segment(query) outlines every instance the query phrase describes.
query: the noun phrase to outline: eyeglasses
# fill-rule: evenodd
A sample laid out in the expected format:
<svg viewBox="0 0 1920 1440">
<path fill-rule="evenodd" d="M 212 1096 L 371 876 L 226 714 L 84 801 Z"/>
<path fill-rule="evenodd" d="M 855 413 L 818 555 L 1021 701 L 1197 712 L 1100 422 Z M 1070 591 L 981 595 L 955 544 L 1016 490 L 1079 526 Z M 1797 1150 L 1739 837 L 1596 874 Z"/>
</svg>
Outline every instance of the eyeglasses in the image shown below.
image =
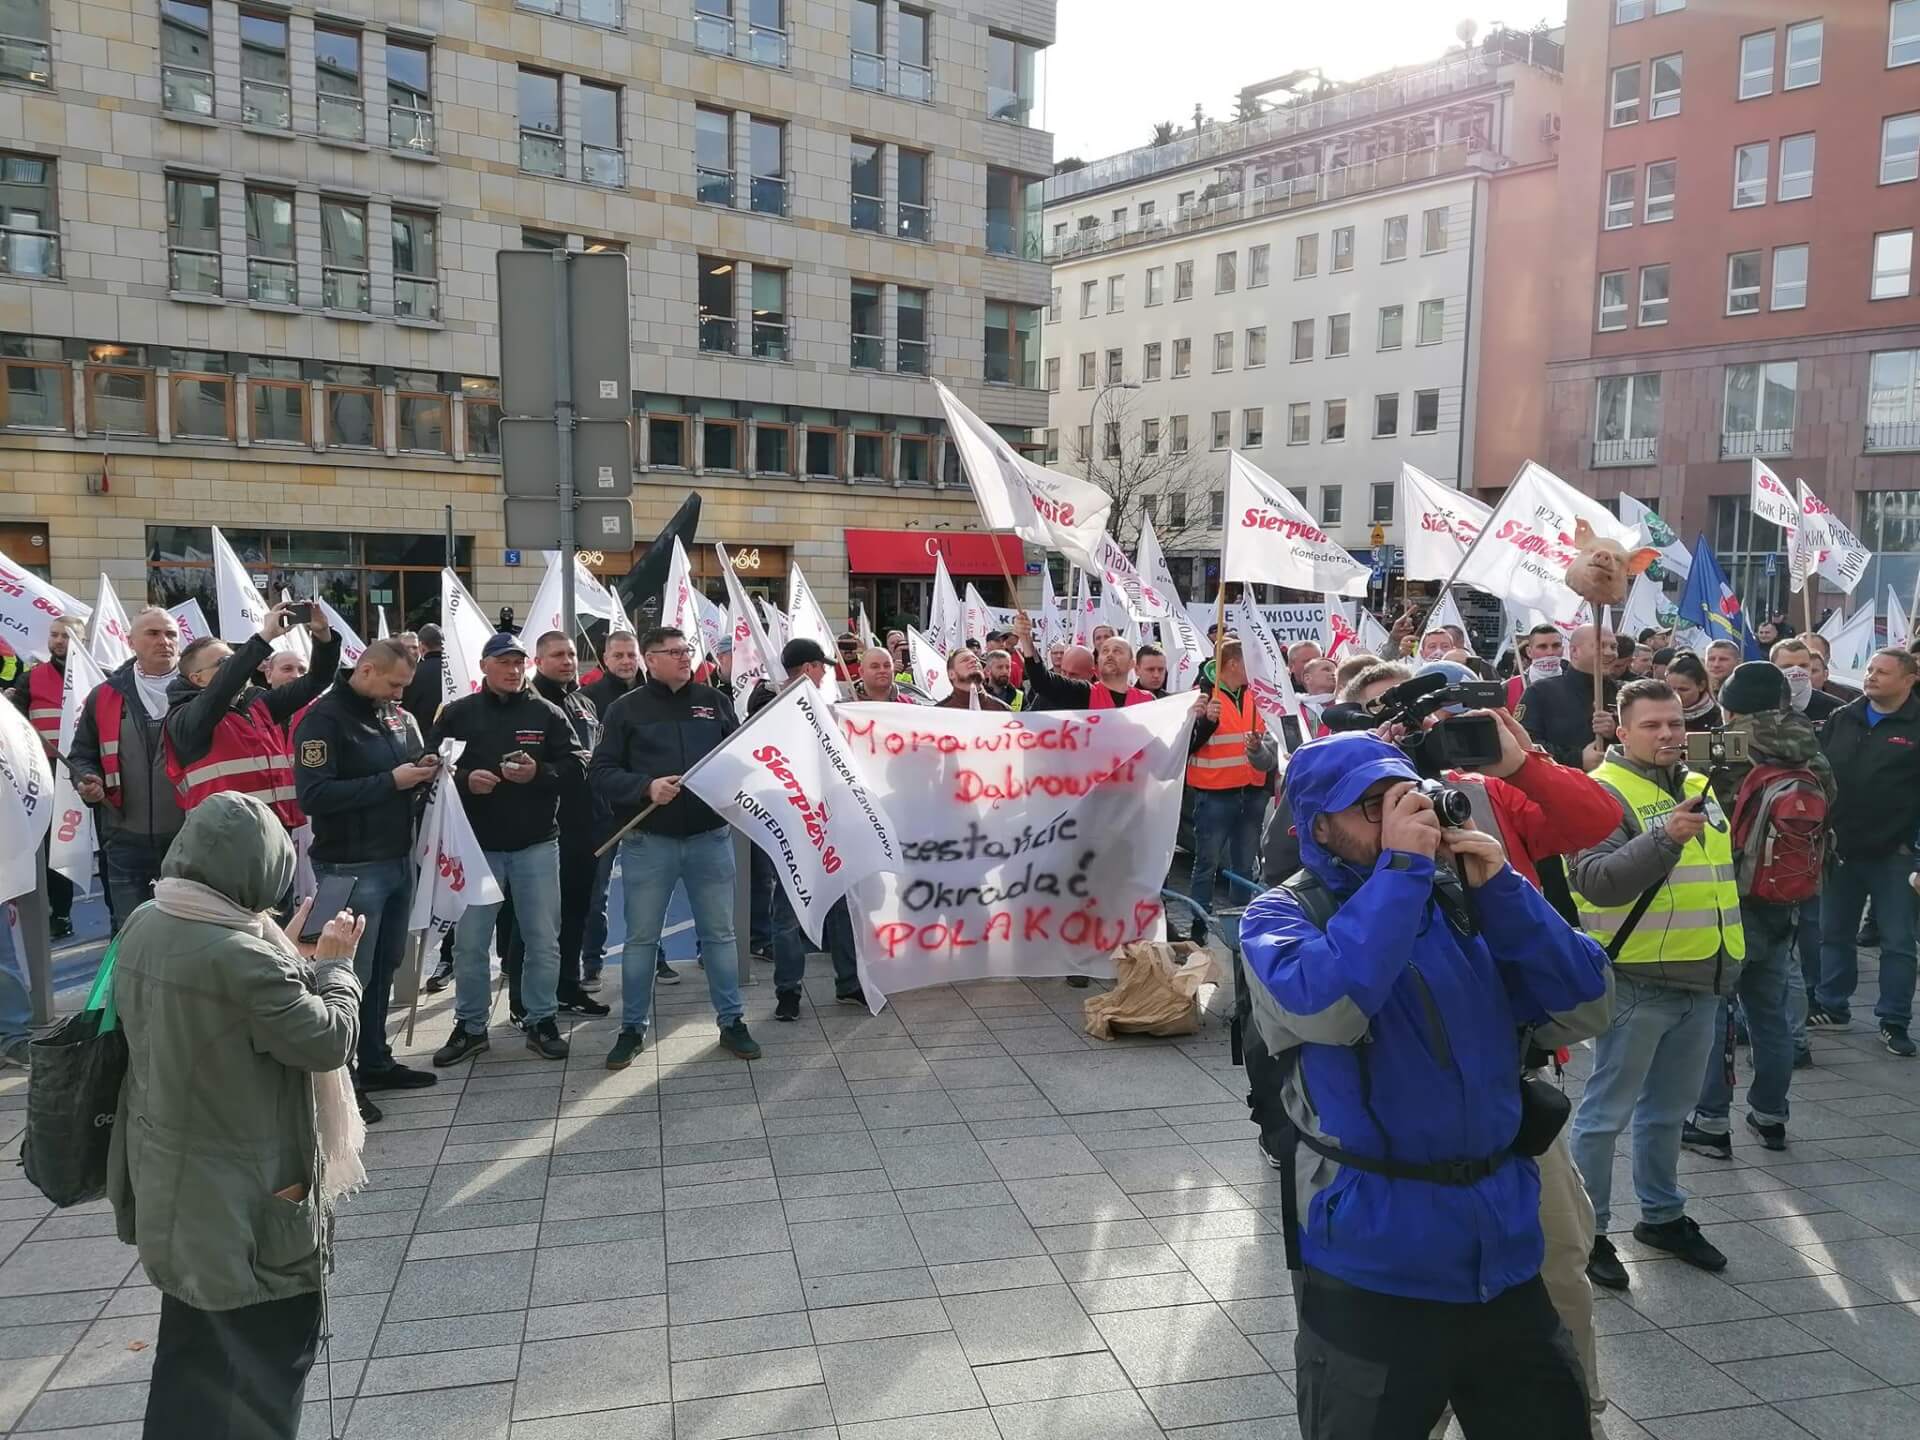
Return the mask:
<svg viewBox="0 0 1920 1440">
<path fill-rule="evenodd" d="M 680 646 L 681 647 L 663 648 L 647 652 L 649 656 L 661 656 L 678 659 L 690 658 L 693 652 L 690 647 Z"/>
<path fill-rule="evenodd" d="M 1383 818 L 1387 795 L 1383 795 L 1363 797 L 1357 806 L 1363 819 L 1371 823 L 1379 823 Z"/>
</svg>

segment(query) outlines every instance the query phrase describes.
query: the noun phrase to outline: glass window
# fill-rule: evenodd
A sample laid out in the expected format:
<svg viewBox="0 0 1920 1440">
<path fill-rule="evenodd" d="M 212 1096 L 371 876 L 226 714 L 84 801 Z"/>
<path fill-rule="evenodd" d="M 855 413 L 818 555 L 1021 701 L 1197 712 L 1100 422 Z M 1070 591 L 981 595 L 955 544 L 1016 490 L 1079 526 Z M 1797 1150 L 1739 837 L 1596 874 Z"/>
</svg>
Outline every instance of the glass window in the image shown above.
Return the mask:
<svg viewBox="0 0 1920 1440">
<path fill-rule="evenodd" d="M 299 362 L 251 356 L 248 361 L 249 433 L 253 443 L 298 445 L 311 443 L 305 414 L 309 387 L 301 377 Z"/>
<path fill-rule="evenodd" d="M 1603 377 L 1596 384 L 1595 464 L 1616 464 L 1654 460 L 1660 424 L 1661 376 L 1656 373 Z"/>
<path fill-rule="evenodd" d="M 1339 526 L 1342 522 L 1343 502 L 1343 489 L 1338 485 L 1327 485 L 1320 488 L 1320 522 L 1323 527 Z"/>
<path fill-rule="evenodd" d="M 144 347 L 104 344 L 88 347 L 84 379 L 84 393 L 88 428 L 100 434 L 155 435 L 154 378 Z"/>
<path fill-rule="evenodd" d="M 169 250 L 169 288 L 177 293 L 217 296 L 221 292 L 218 186 L 214 180 L 170 175 L 166 179 Z"/>
<path fill-rule="evenodd" d="M 1167 494 L 1169 527 L 1177 529 L 1186 526 L 1186 494 L 1179 492 Z M 1180 443 L 1173 447 L 1173 453 L 1181 453 L 1185 451 L 1184 417 L 1178 417 L 1180 424 L 1178 437 Z"/>
<path fill-rule="evenodd" d="M 1892 0 L 1889 16 L 1888 67 L 1894 67 L 1920 63 L 1920 0 Z"/>
<path fill-rule="evenodd" d="M 368 449 L 383 448 L 382 394 L 375 384 L 371 366 L 323 365 L 326 445 Z"/>
<path fill-rule="evenodd" d="M 1641 68 L 1637 63 L 1615 68 L 1610 72 L 1609 87 L 1610 102 L 1609 121 L 1610 128 L 1635 123 L 1639 118 L 1641 83 Z"/>
<path fill-rule="evenodd" d="M 648 462 L 649 467 L 686 468 L 689 462 L 689 449 L 687 437 L 688 420 L 684 417 L 656 414 L 647 416 L 646 426 L 648 437 Z"/>
<path fill-rule="evenodd" d="M 1292 358 L 1294 362 L 1308 361 L 1313 358 L 1315 338 L 1315 322 L 1311 319 L 1293 321 L 1292 332 Z"/>
<path fill-rule="evenodd" d="M 1143 346 L 1142 373 L 1142 382 L 1159 380 L 1162 375 L 1163 350 L 1161 342 L 1148 342 Z"/>
<path fill-rule="evenodd" d="M 1735 153 L 1734 194 L 1733 204 L 1736 209 L 1765 205 L 1771 165 L 1770 143 L 1762 142 L 1737 147 Z"/>
<path fill-rule="evenodd" d="M 763 421 L 755 424 L 753 434 L 754 459 L 753 468 L 757 473 L 781 475 L 792 474 L 792 429 L 788 425 Z"/>
<path fill-rule="evenodd" d="M 1228 251 L 1216 255 L 1216 271 L 1215 294 L 1232 293 L 1236 287 L 1237 261 L 1237 252 Z"/>
<path fill-rule="evenodd" d="M 438 454 L 450 454 L 451 398 L 439 390 L 438 378 L 433 373 L 401 372 L 396 375 L 396 447 L 403 451 Z"/>
<path fill-rule="evenodd" d="M 1795 420 L 1797 381 L 1797 362 L 1778 362 L 1729 366 L 1726 372 L 1722 449 L 1747 454 L 1789 452 Z M 1745 444 L 1728 444 L 1733 437 L 1743 437 Z"/>
<path fill-rule="evenodd" d="M 322 136 L 356 142 L 364 139 L 364 119 L 362 99 L 361 36 L 360 31 L 316 24 L 314 33 L 317 97 L 317 129 Z"/>
<path fill-rule="evenodd" d="M 1744 37 L 1740 40 L 1738 98 L 1743 100 L 1770 94 L 1773 88 L 1773 78 L 1776 36 L 1774 31 L 1769 30 Z"/>
<path fill-rule="evenodd" d="M 1783 310 L 1804 308 L 1807 298 L 1809 248 L 1806 243 L 1774 248 L 1773 255 L 1772 287 L 1770 309 Z"/>
<path fill-rule="evenodd" d="M 1644 206 L 1644 222 L 1658 223 L 1674 219 L 1677 161 L 1668 160 L 1649 164 L 1646 168 L 1646 190 Z"/>
<path fill-rule="evenodd" d="M 1173 378 L 1185 378 L 1191 373 L 1191 340 L 1187 338 L 1178 338 L 1173 341 Z"/>
<path fill-rule="evenodd" d="M 465 422 L 465 453 L 468 458 L 497 458 L 500 453 L 499 433 L 500 409 L 498 384 L 494 380 L 480 377 L 463 377 L 460 382 Z"/>
<path fill-rule="evenodd" d="M 1147 268 L 1146 275 L 1144 304 L 1148 307 L 1160 306 L 1164 298 L 1164 267 L 1155 266 Z"/>
<path fill-rule="evenodd" d="M 1913 243 L 1913 230 L 1881 233 L 1875 237 L 1870 297 L 1875 300 L 1906 297 L 1910 293 Z"/>
<path fill-rule="evenodd" d="M 988 300 L 986 307 L 984 343 L 987 382 L 1015 385 L 1024 388 L 1037 388 L 1039 376 L 1038 338 L 1039 334 L 1039 308 Z"/>
<path fill-rule="evenodd" d="M 1443 253 L 1448 248 L 1448 221 L 1450 207 L 1445 206 L 1424 210 L 1423 215 L 1423 254 Z"/>
<path fill-rule="evenodd" d="M 1640 288 L 1638 318 L 1637 323 L 1641 326 L 1657 326 L 1667 323 L 1669 296 L 1669 266 L 1665 263 L 1642 267 L 1640 274 Z"/>
<path fill-rule="evenodd" d="M 884 207 L 881 170 L 881 146 L 875 143 L 856 139 L 850 142 L 850 180 L 852 196 L 851 228 L 878 233 L 884 230 Z M 993 191 L 991 170 L 989 176 L 989 201 L 991 205 Z"/>
<path fill-rule="evenodd" d="M 1343 442 L 1346 437 L 1346 401 L 1343 399 L 1329 400 L 1324 403 L 1322 442 L 1327 443 Z"/>
<path fill-rule="evenodd" d="M 232 383 L 226 353 L 176 349 L 172 352 L 170 377 L 171 433 L 177 438 L 232 440 Z"/>
<path fill-rule="evenodd" d="M 1081 283 L 1080 308 L 1080 318 L 1092 318 L 1096 313 L 1095 307 L 1098 293 L 1097 286 L 1098 282 L 1094 280 L 1086 280 Z"/>
<path fill-rule="evenodd" d="M 1636 202 L 1635 187 L 1635 171 L 1630 168 L 1611 172 L 1606 176 L 1606 192 L 1604 218 L 1604 228 L 1610 230 L 1629 227 L 1633 222 Z"/>
<path fill-rule="evenodd" d="M 582 177 L 589 184 L 617 188 L 626 185 L 625 156 L 621 112 L 621 92 L 619 87 L 583 81 L 580 86 Z"/>
<path fill-rule="evenodd" d="M 1760 303 L 1762 254 L 1758 251 L 1732 253 L 1728 258 L 1726 313 L 1732 315 L 1759 312 Z"/>
<path fill-rule="evenodd" d="M 1267 362 L 1267 330 L 1265 326 L 1247 327 L 1245 337 L 1246 363 L 1247 368 L 1263 368 Z"/>
<path fill-rule="evenodd" d="M 1415 435 L 1436 433 L 1439 426 L 1439 389 L 1427 389 L 1414 391 L 1414 412 L 1412 430 Z"/>
<path fill-rule="evenodd" d="M 438 321 L 437 246 L 437 216 L 429 212 L 396 210 L 392 214 L 392 238 L 396 317 Z"/>
<path fill-rule="evenodd" d="M 1326 353 L 1329 358 L 1340 358 L 1349 354 L 1350 342 L 1351 317 L 1349 313 L 1341 313 L 1328 316 L 1328 339 Z"/>
<path fill-rule="evenodd" d="M 299 302 L 293 228 L 293 198 L 291 193 L 248 186 L 245 192 L 247 237 L 249 298 L 257 302 L 294 305 Z"/>
<path fill-rule="evenodd" d="M 1381 259 L 1383 263 L 1405 259 L 1407 253 L 1408 217 L 1404 215 L 1387 217 L 1383 223 Z"/>
<path fill-rule="evenodd" d="M 1291 402 L 1288 407 L 1288 445 L 1298 445 L 1311 443 L 1311 402 Z"/>
<path fill-rule="evenodd" d="M 1680 113 L 1683 57 L 1678 53 L 1656 58 L 1651 62 L 1651 81 L 1649 95 L 1649 114 L 1652 119 L 1667 118 Z"/>
<path fill-rule="evenodd" d="M 1266 244 L 1251 246 L 1248 253 L 1249 260 L 1248 273 L 1248 288 L 1260 288 L 1269 284 L 1270 270 L 1270 246 Z"/>
<path fill-rule="evenodd" d="M 1882 184 L 1910 181 L 1920 178 L 1920 112 L 1886 118 L 1883 124 L 1880 157 L 1879 179 Z"/>
<path fill-rule="evenodd" d="M 990 118 L 1027 126 L 1037 101 L 1036 78 L 1037 47 L 1022 41 L 990 32 L 988 38 L 988 111 Z"/>
<path fill-rule="evenodd" d="M 1059 323 L 1061 316 L 1061 287 L 1055 286 L 1050 289 L 1050 300 L 1048 309 L 1047 320 L 1050 325 Z"/>
<path fill-rule="evenodd" d="M 886 86 L 882 8 L 880 0 L 851 0 L 851 82 L 855 87 L 872 90 L 884 90 Z"/>
<path fill-rule="evenodd" d="M 1120 458 L 1122 449 L 1119 423 L 1110 421 L 1102 425 L 1102 451 L 1104 459 L 1115 460 Z"/>
<path fill-rule="evenodd" d="M 1825 28 L 1820 20 L 1813 20 L 1787 26 L 1786 35 L 1786 62 L 1782 89 L 1789 90 L 1817 84 L 1821 80 Z"/>
<path fill-rule="evenodd" d="M 210 4 L 194 0 L 160 0 L 162 106 L 165 111 L 212 118 L 215 114 Z"/>
<path fill-rule="evenodd" d="M 1233 369 L 1234 337 L 1232 332 L 1219 332 L 1214 335 L 1213 354 L 1213 369 L 1216 374 Z"/>
<path fill-rule="evenodd" d="M 1049 357 L 1044 360 L 1045 386 L 1049 393 L 1058 393 L 1060 386 L 1060 377 L 1061 361 L 1059 357 Z"/>
<path fill-rule="evenodd" d="M 1647 0 L 1615 0 L 1614 13 L 1614 23 L 1619 24 L 1637 21 L 1645 17 L 1647 10 Z"/>
<path fill-rule="evenodd" d="M 1399 398 L 1397 393 L 1375 395 L 1374 438 L 1394 437 L 1398 432 Z"/>
<path fill-rule="evenodd" d="M 1211 449 L 1217 451 L 1228 449 L 1232 444 L 1231 411 L 1217 410 L 1211 413 Z"/>
<path fill-rule="evenodd" d="M 698 48 L 712 53 L 731 54 L 733 50 L 732 0 L 693 0 L 695 24 L 695 43 Z"/>
<path fill-rule="evenodd" d="M 900 238 L 925 241 L 930 237 L 930 178 L 931 156 L 924 152 L 901 149 L 897 153 L 898 175 L 898 225 Z"/>
<path fill-rule="evenodd" d="M 356 312 L 370 311 L 369 264 L 367 238 L 367 213 L 364 203 L 323 197 L 320 203 L 323 273 L 322 303 L 328 309 Z"/>
<path fill-rule="evenodd" d="M 1400 305 L 1380 307 L 1376 349 L 1382 351 L 1396 350 L 1402 347 L 1404 307 Z"/>
<path fill-rule="evenodd" d="M 1809 134 L 1784 137 L 1781 142 L 1777 199 L 1782 202 L 1807 198 L 1813 194 L 1815 163 L 1815 135 Z"/>
<path fill-rule="evenodd" d="M 736 353 L 735 267 L 732 261 L 715 257 L 702 256 L 699 260 L 698 299 L 699 347 L 703 352 Z"/>
<path fill-rule="evenodd" d="M 1193 293 L 1193 261 L 1178 261 L 1175 265 L 1175 282 L 1174 301 L 1191 300 Z"/>
<path fill-rule="evenodd" d="M 1118 385 L 1124 383 L 1124 351 L 1119 348 L 1107 349 L 1105 360 L 1106 385 Z"/>
<path fill-rule="evenodd" d="M 753 315 L 752 352 L 756 358 L 783 360 L 790 358 L 788 347 L 787 271 L 756 263 L 751 278 Z"/>
<path fill-rule="evenodd" d="M 1393 508 L 1397 486 L 1391 482 L 1374 483 L 1370 488 L 1371 496 L 1370 522 L 1374 524 L 1384 525 L 1393 522 Z"/>
<path fill-rule="evenodd" d="M 243 123 L 277 129 L 292 128 L 288 20 L 282 15 L 242 11 L 239 16 L 241 56 L 241 106 Z"/>
<path fill-rule="evenodd" d="M 1004 170 L 989 168 L 987 172 L 987 222 L 986 239 L 988 252 L 1005 255 L 1019 255 L 1022 230 L 1022 204 L 1024 196 L 1024 183 L 1020 177 Z"/>
<path fill-rule="evenodd" d="M 394 148 L 430 154 L 436 149 L 431 92 L 431 48 L 425 44 L 388 37 L 386 45 L 389 121 L 389 145 Z"/>
<path fill-rule="evenodd" d="M 1330 271 L 1336 273 L 1351 271 L 1354 263 L 1355 231 L 1353 225 L 1334 228 L 1332 236 Z"/>
<path fill-rule="evenodd" d="M 733 117 L 732 112 L 696 107 L 695 155 L 697 198 L 703 203 L 731 207 L 734 201 L 732 139 Z"/>
<path fill-rule="evenodd" d="M 785 0 L 749 0 L 748 15 L 748 59 L 754 63 L 785 68 L 789 58 Z M 906 22 L 903 11 L 902 25 L 904 30 Z"/>
<path fill-rule="evenodd" d="M 518 73 L 518 91 L 520 146 L 520 168 L 535 174 L 562 177 L 565 173 L 565 155 L 560 107 L 560 79 L 557 75 L 521 68 Z"/>
<path fill-rule="evenodd" d="M 704 469 L 718 471 L 735 471 L 739 469 L 741 453 L 740 426 L 738 420 L 709 416 L 704 417 L 700 428 L 701 440 L 701 462 Z"/>
<path fill-rule="evenodd" d="M 927 322 L 928 293 L 924 290 L 901 287 L 897 292 L 896 307 L 897 368 L 900 373 L 922 375 L 929 373 L 930 340 Z"/>
<path fill-rule="evenodd" d="M 751 170 L 750 209 L 757 213 L 782 216 L 788 213 L 788 176 L 786 146 L 787 127 L 784 122 L 752 117 L 749 122 L 749 137 Z"/>
<path fill-rule="evenodd" d="M 1144 456 L 1157 456 L 1160 452 L 1161 430 L 1161 420 L 1149 418 L 1142 421 L 1141 438 L 1141 448 Z"/>
<path fill-rule="evenodd" d="M 1867 450 L 1906 449 L 1920 446 L 1920 350 L 1902 350 L 1875 353 L 1870 361 L 1869 406 L 1866 445 Z"/>
<path fill-rule="evenodd" d="M 927 13 L 902 6 L 898 12 L 898 30 L 901 72 L 900 86 L 902 95 L 911 100 L 932 101 L 931 40 L 932 17 Z"/>
<path fill-rule="evenodd" d="M 1078 388 L 1082 390 L 1090 390 L 1096 387 L 1096 357 L 1093 351 L 1081 353 L 1078 359 Z"/>
<path fill-rule="evenodd" d="M 1419 305 L 1417 345 L 1439 344 L 1443 335 L 1445 316 L 1445 300 L 1424 300 Z"/>
<path fill-rule="evenodd" d="M 1318 234 L 1309 234 L 1296 237 L 1294 278 L 1304 278 L 1316 275 L 1318 267 Z"/>
</svg>

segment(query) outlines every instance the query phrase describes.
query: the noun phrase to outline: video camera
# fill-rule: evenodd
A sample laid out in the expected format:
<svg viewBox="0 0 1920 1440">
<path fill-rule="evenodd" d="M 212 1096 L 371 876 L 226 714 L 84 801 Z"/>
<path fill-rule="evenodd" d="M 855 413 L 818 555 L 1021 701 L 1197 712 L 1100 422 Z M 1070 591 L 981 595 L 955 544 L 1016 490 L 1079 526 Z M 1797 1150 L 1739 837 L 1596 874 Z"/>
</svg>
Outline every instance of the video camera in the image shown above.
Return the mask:
<svg viewBox="0 0 1920 1440">
<path fill-rule="evenodd" d="M 1446 675 L 1435 673 L 1410 678 L 1365 704 L 1335 705 L 1323 712 L 1323 721 L 1332 732 L 1371 729 L 1387 724 L 1401 724 L 1407 732 L 1399 744 L 1421 777 L 1420 790 L 1432 801 L 1443 824 L 1459 826 L 1471 819 L 1467 796 L 1441 783 L 1440 776 L 1448 770 L 1475 771 L 1498 763 L 1502 752 L 1499 726 L 1491 716 L 1451 713 L 1430 728 L 1424 722 L 1436 712 L 1493 709 L 1506 704 L 1505 686 L 1488 682 L 1450 683 Z"/>
</svg>

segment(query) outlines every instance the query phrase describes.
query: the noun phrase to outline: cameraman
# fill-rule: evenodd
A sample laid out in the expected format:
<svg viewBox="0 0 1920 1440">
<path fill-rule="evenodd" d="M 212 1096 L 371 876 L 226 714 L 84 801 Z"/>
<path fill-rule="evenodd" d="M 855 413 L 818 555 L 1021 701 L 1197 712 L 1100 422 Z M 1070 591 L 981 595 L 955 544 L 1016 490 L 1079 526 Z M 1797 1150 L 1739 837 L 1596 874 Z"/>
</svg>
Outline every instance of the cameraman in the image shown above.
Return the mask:
<svg viewBox="0 0 1920 1440">
<path fill-rule="evenodd" d="M 1502 1429 L 1504 1417 L 1526 1415 L 1539 1434 L 1564 1437 L 1587 1434 L 1588 1401 L 1579 1363 L 1542 1281 L 1539 1171 L 1514 1149 L 1524 1111 L 1514 1067 L 1518 1029 L 1552 1021 L 1589 1035 L 1600 1025 L 1607 995 L 1605 958 L 1508 865 L 1497 840 L 1471 826 L 1443 829 L 1407 755 L 1375 735 L 1340 734 L 1305 745 L 1291 759 L 1286 778 L 1306 873 L 1252 903 L 1241 932 L 1259 1036 L 1282 1068 L 1281 1100 L 1299 1148 L 1282 1161 L 1290 1263 L 1299 1255 L 1298 1414 L 1305 1438 L 1426 1434 L 1450 1402 L 1470 1435 Z"/>
</svg>

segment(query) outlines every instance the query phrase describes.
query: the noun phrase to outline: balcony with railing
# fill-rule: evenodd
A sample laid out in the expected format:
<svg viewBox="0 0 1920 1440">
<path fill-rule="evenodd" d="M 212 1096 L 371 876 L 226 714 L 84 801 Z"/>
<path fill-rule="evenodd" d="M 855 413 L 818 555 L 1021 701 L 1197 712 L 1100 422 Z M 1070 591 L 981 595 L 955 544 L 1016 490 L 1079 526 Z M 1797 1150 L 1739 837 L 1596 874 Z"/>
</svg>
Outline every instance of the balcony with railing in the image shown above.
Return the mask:
<svg viewBox="0 0 1920 1440">
<path fill-rule="evenodd" d="M 918 340 L 902 337 L 897 340 L 897 369 L 900 374 L 926 375 L 928 371 L 929 344 L 924 340 Z"/>
<path fill-rule="evenodd" d="M 697 199 L 701 203 L 732 208 L 734 201 L 734 177 L 731 171 L 696 166 Z"/>
<path fill-rule="evenodd" d="M 1752 431 L 1722 432 L 1720 450 L 1723 459 L 1737 459 L 1755 457 L 1780 457 L 1792 454 L 1793 430 L 1789 428 Z"/>
<path fill-rule="evenodd" d="M 1920 421 L 1908 422 L 1883 422 L 1871 423 L 1865 427 L 1864 449 L 1870 453 L 1900 452 L 1920 450 Z"/>
<path fill-rule="evenodd" d="M 0 81 L 46 86 L 51 82 L 51 48 L 45 40 L 27 36 L 0 34 Z"/>
<path fill-rule="evenodd" d="M 789 181 L 782 175 L 751 175 L 750 180 L 750 209 L 756 213 L 778 216 L 787 215 Z"/>
<path fill-rule="evenodd" d="M 884 92 L 886 88 L 886 62 L 883 55 L 856 49 L 851 52 L 851 84 L 856 88 Z"/>
<path fill-rule="evenodd" d="M 317 97 L 317 126 L 319 134 L 330 139 L 359 142 L 364 139 L 364 106 L 360 96 L 325 92 L 320 92 Z"/>
<path fill-rule="evenodd" d="M 932 68 L 902 60 L 899 66 L 899 93 L 902 98 L 930 104 L 934 95 L 934 74 Z"/>
<path fill-rule="evenodd" d="M 389 104 L 389 147 L 419 155 L 432 155 L 436 148 L 435 121 L 431 109 L 415 109 Z"/>
<path fill-rule="evenodd" d="M 712 54 L 732 55 L 734 46 L 734 26 L 731 16 L 697 13 L 695 17 L 695 44 L 698 49 Z"/>
<path fill-rule="evenodd" d="M 8 276 L 52 279 L 60 277 L 60 243 L 57 233 L 47 230 L 0 228 L 0 273 Z"/>
<path fill-rule="evenodd" d="M 735 353 L 737 329 L 734 317 L 703 314 L 699 321 L 699 347 L 702 352 L 730 354 Z"/>
<path fill-rule="evenodd" d="M 221 288 L 221 259 L 216 251 L 172 247 L 169 251 L 169 288 L 174 294 L 209 296 L 219 296 Z"/>
<path fill-rule="evenodd" d="M 911 204 L 901 199 L 897 204 L 899 238 L 920 241 L 929 240 L 931 206 L 922 204 Z"/>
<path fill-rule="evenodd" d="M 756 314 L 751 327 L 752 354 L 757 358 L 783 361 L 789 358 L 788 347 L 789 328 L 784 319 Z"/>
<path fill-rule="evenodd" d="M 211 120 L 215 114 L 214 83 L 211 71 L 198 70 L 166 63 L 162 68 L 162 102 L 164 112 L 187 115 Z"/>
<path fill-rule="evenodd" d="M 326 266 L 323 271 L 322 305 L 327 310 L 355 313 L 370 313 L 371 307 L 369 274 L 365 269 L 335 266 Z"/>
<path fill-rule="evenodd" d="M 1658 438 L 1649 436 L 1612 439 L 1597 439 L 1593 442 L 1591 464 L 1593 468 L 1651 465 L 1658 461 Z"/>
<path fill-rule="evenodd" d="M 1155 216 L 1132 224 L 1097 224 L 1047 239 L 1047 259 L 1060 260 L 1147 243 L 1245 220 L 1303 209 L 1419 181 L 1490 167 L 1494 156 L 1480 141 L 1465 140 L 1384 156 L 1322 172 L 1221 193 L 1182 209 L 1170 217 Z"/>
<path fill-rule="evenodd" d="M 884 339 L 881 335 L 854 333 L 851 338 L 851 367 L 855 369 L 880 370 L 884 368 Z"/>
<path fill-rule="evenodd" d="M 290 130 L 292 125 L 290 86 L 244 77 L 241 80 L 241 119 L 244 124 L 279 130 Z"/>
<path fill-rule="evenodd" d="M 254 256 L 248 258 L 248 291 L 250 300 L 259 303 L 293 306 L 298 304 L 297 270 L 294 262 Z"/>
<path fill-rule="evenodd" d="M 749 23 L 746 59 L 752 63 L 779 68 L 786 68 L 789 62 L 789 36 L 785 30 Z"/>
<path fill-rule="evenodd" d="M 543 129 L 522 127 L 520 131 L 520 168 L 528 173 L 556 177 L 565 177 L 565 146 L 561 135 Z"/>
<path fill-rule="evenodd" d="M 437 281 L 398 275 L 395 280 L 395 314 L 397 318 L 436 322 L 439 318 Z"/>
<path fill-rule="evenodd" d="M 624 153 L 618 148 L 583 143 L 581 148 L 583 177 L 588 184 L 609 188 L 622 188 L 626 182 Z"/>
</svg>

